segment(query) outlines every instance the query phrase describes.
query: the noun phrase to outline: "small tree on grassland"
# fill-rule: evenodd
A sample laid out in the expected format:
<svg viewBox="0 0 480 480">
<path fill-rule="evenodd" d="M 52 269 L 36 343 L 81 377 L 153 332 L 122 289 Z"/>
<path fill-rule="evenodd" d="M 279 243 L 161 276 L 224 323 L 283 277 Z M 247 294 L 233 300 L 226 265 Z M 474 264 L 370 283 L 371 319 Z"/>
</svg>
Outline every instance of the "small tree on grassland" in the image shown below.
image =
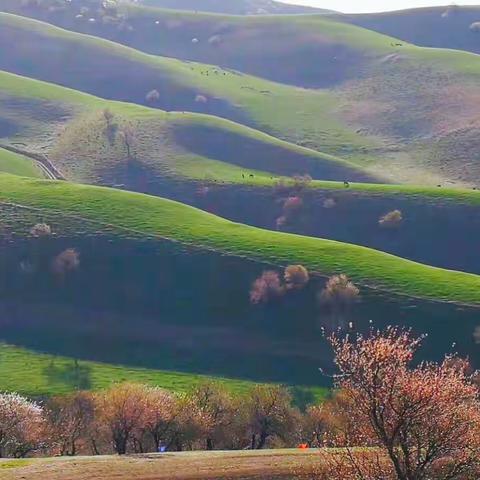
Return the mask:
<svg viewBox="0 0 480 480">
<path fill-rule="evenodd" d="M 146 394 L 146 414 L 143 429 L 145 434 L 150 437 L 154 445 L 155 451 L 158 451 L 162 442 L 166 443 L 170 443 L 176 427 L 175 423 L 180 413 L 177 404 L 177 399 L 175 395 L 165 390 L 155 387 L 147 387 Z"/>
<path fill-rule="evenodd" d="M 103 425 L 108 432 L 115 452 L 121 455 L 126 453 L 128 444 L 145 425 L 145 420 L 147 412 L 147 395 L 145 387 L 142 385 L 127 383 L 115 385 L 103 392 L 100 392 L 96 397 L 96 413 L 99 423 Z"/>
<path fill-rule="evenodd" d="M 132 152 L 133 144 L 135 140 L 135 132 L 133 127 L 129 124 L 125 124 L 120 127 L 119 135 L 122 140 L 126 148 L 128 160 L 132 158 Z"/>
<path fill-rule="evenodd" d="M 47 224 L 43 223 L 40 223 L 35 225 L 31 228 L 30 233 L 33 237 L 37 237 L 37 238 L 50 236 L 52 233 L 51 227 Z"/>
<path fill-rule="evenodd" d="M 280 276 L 277 272 L 268 270 L 263 272 L 261 276 L 254 281 L 250 291 L 250 301 L 254 304 L 265 303 L 272 299 L 283 295 L 284 291 L 284 287 L 281 281 Z"/>
<path fill-rule="evenodd" d="M 420 339 L 412 337 L 409 332 L 390 327 L 384 332 L 372 332 L 367 338 L 361 335 L 351 338 L 330 337 L 339 374 L 336 378 L 336 386 L 343 392 L 344 402 L 339 404 L 335 415 L 338 420 L 331 439 L 335 445 L 346 448 L 330 462 L 330 479 L 345 479 L 345 474 L 349 472 L 359 479 L 434 480 L 448 480 L 477 478 L 480 465 L 480 404 L 477 391 L 472 376 L 467 373 L 467 364 L 457 358 L 447 357 L 442 364 L 424 363 L 414 367 L 410 364 L 420 344 Z M 355 446 L 372 447 L 369 451 L 359 455 L 350 448 Z"/>
<path fill-rule="evenodd" d="M 65 250 L 55 257 L 52 263 L 52 270 L 56 275 L 61 276 L 65 276 L 66 274 L 75 270 L 79 267 L 80 263 L 80 258 L 79 254 L 76 250 L 71 248 Z"/>
<path fill-rule="evenodd" d="M 284 274 L 284 278 L 287 289 L 301 289 L 307 285 L 310 279 L 309 272 L 304 266 L 300 265 L 290 265 L 286 267 Z"/>
<path fill-rule="evenodd" d="M 87 438 L 89 430 L 94 420 L 94 400 L 91 394 L 84 392 L 77 393 L 53 398 L 49 400 L 46 409 L 46 413 L 48 421 L 51 439 L 50 444 L 53 451 L 63 455 L 73 456 L 77 454 L 79 443 Z"/>
<path fill-rule="evenodd" d="M 247 420 L 251 441 L 251 449 L 261 449 L 265 447 L 268 440 L 272 437 L 278 437 L 282 439 L 287 439 L 292 433 L 298 425 L 298 412 L 291 406 L 292 400 L 288 391 L 284 388 L 280 386 L 266 385 L 261 385 L 253 388 L 247 398 L 244 407 L 247 413 Z"/>
<path fill-rule="evenodd" d="M 335 275 L 329 278 L 324 288 L 320 293 L 318 297 L 320 305 L 330 313 L 333 326 L 342 326 L 345 322 L 347 317 L 350 312 L 352 307 L 360 298 L 360 292 L 353 282 L 351 282 L 347 276 L 343 274 L 339 275 Z"/>
<path fill-rule="evenodd" d="M 153 89 L 146 94 L 145 99 L 148 103 L 155 103 L 159 101 L 160 97 L 158 90 L 154 89 Z"/>
<path fill-rule="evenodd" d="M 380 217 L 379 221 L 379 225 L 382 227 L 387 228 L 396 228 L 400 226 L 403 220 L 403 215 L 401 211 L 399 210 L 394 210 L 390 212 L 389 212 L 381 217 Z"/>
<path fill-rule="evenodd" d="M 19 395 L 13 393 L 9 394 L 0 394 L 0 458 L 6 456 L 11 456 L 17 458 L 23 457 L 35 450 L 39 449 L 42 445 L 45 434 L 45 424 L 42 408 L 37 404 Z"/>
<path fill-rule="evenodd" d="M 196 407 L 208 421 L 206 422 L 205 435 L 205 445 L 207 450 L 213 450 L 218 443 L 224 441 L 228 436 L 228 429 L 233 424 L 236 411 L 232 397 L 224 387 L 218 383 L 212 382 L 204 382 L 194 389 L 191 393 L 191 399 Z"/>
</svg>

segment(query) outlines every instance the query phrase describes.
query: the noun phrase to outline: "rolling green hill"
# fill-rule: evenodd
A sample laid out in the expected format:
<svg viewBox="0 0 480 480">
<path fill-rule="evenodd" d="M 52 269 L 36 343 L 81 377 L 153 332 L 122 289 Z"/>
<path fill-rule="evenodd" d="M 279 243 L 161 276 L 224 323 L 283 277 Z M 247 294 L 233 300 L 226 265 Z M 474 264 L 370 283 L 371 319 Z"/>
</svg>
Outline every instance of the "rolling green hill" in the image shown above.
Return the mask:
<svg viewBox="0 0 480 480">
<path fill-rule="evenodd" d="M 142 4 L 158 7 L 182 10 L 199 11 L 241 15 L 281 14 L 294 14 L 320 12 L 325 12 L 326 10 L 297 5 L 291 5 L 286 3 L 269 0 L 204 0 L 200 1 L 196 0 L 143 0 Z"/>
<path fill-rule="evenodd" d="M 285 142 L 258 131 L 230 121 L 204 114 L 180 112 L 168 112 L 131 104 L 109 101 L 73 90 L 0 71 L 0 144 L 7 145 L 33 153 L 45 154 L 64 176 L 73 181 L 113 185 L 121 183 L 134 190 L 140 189 L 134 178 L 135 169 L 143 170 L 153 194 L 156 184 L 172 177 L 201 181 L 227 181 L 237 183 L 273 183 L 271 175 L 309 174 L 313 177 L 330 180 L 375 180 L 375 176 L 342 159 Z M 130 133 L 131 150 L 129 159 L 124 136 L 126 128 Z"/>
<path fill-rule="evenodd" d="M 480 227 L 476 214 L 479 192 L 455 189 L 408 187 L 351 183 L 348 189 L 342 183 L 296 181 L 278 176 L 310 173 L 314 178 L 359 181 L 379 180 L 336 158 L 283 142 L 254 130 L 219 118 L 199 114 L 169 113 L 130 104 L 106 101 L 82 93 L 3 72 L 1 79 L 0 110 L 3 126 L 0 130 L 0 144 L 9 145 L 31 154 L 46 155 L 58 172 L 71 181 L 109 186 L 167 197 L 192 205 L 241 223 L 368 246 L 414 260 L 442 267 L 476 273 L 480 272 L 476 241 Z M 405 216 L 401 228 L 386 232 L 377 224 L 381 215 L 399 208 Z M 290 197 L 300 197 L 302 204 L 296 211 L 285 212 L 285 202 Z M 129 159 L 122 131 L 127 126 L 131 131 L 131 155 Z M 103 111 L 107 108 L 112 116 L 108 124 Z"/>
<path fill-rule="evenodd" d="M 303 385 L 325 384 L 326 380 L 318 377 L 318 366 L 328 366 L 331 354 L 323 339 L 321 327 L 335 328 L 349 319 L 360 329 L 398 322 L 430 334 L 426 357 L 435 358 L 456 340 L 460 351 L 469 353 L 476 363 L 476 354 L 471 342 L 480 303 L 479 276 L 425 266 L 359 246 L 263 230 L 235 223 L 175 202 L 117 190 L 22 178 L 4 174 L 0 176 L 0 276 L 1 340 L 11 345 L 56 356 L 74 358 L 91 374 L 92 385 L 97 385 L 110 368 L 83 363 L 92 361 L 124 366 L 115 375 L 143 375 L 153 381 L 168 382 L 161 372 L 139 372 L 144 369 Z M 281 273 L 285 264 L 305 264 L 312 276 L 305 289 L 290 291 L 265 303 L 253 304 L 248 300 L 252 283 L 265 269 Z M 361 290 L 361 300 L 341 315 L 324 308 L 316 299 L 325 284 L 325 277 L 334 273 L 347 273 Z M 51 390 L 67 388 L 76 378 L 69 362 L 60 358 L 49 378 L 46 370 L 39 387 L 51 377 Z M 43 221 L 52 227 L 52 236 L 36 238 L 29 233 L 33 225 Z M 68 253 L 77 260 L 59 262 Z"/>
<path fill-rule="evenodd" d="M 344 21 L 410 42 L 420 46 L 464 50 L 480 54 L 480 29 L 474 25 L 480 21 L 480 6 L 468 6 L 452 5 L 447 7 L 435 7 L 414 9 L 374 14 L 340 15 L 333 17 L 337 20 Z"/>
<path fill-rule="evenodd" d="M 292 74 L 304 71 L 302 65 L 318 65 L 325 74 L 313 74 L 330 88 L 308 90 L 277 84 L 224 69 L 149 55 L 96 38 L 72 33 L 30 20 L 4 14 L 0 18 L 4 37 L 17 39 L 13 48 L 1 52 L 0 67 L 7 70 L 59 83 L 104 97 L 146 104 L 146 94 L 153 89 L 158 89 L 159 97 L 154 106 L 168 110 L 193 111 L 221 116 L 251 126 L 280 138 L 351 161 L 393 181 L 438 184 L 475 185 L 479 174 L 476 170 L 478 154 L 478 120 L 475 107 L 479 91 L 480 59 L 475 55 L 462 52 L 419 48 L 367 30 L 329 20 L 321 16 L 243 18 L 226 17 L 233 27 L 226 30 L 241 34 L 257 22 L 269 22 L 274 30 L 292 26 L 290 20 L 294 18 L 295 35 L 307 32 L 321 32 L 321 44 L 328 47 L 317 52 L 317 62 L 311 62 L 312 54 L 300 54 L 295 42 L 288 41 L 292 54 L 303 63 L 292 65 Z M 262 43 L 262 54 L 269 51 L 268 43 L 254 35 L 251 42 L 240 40 L 232 32 L 233 59 L 245 53 L 248 65 L 255 63 L 248 50 L 259 51 L 256 46 Z M 282 67 L 290 65 L 282 45 Z M 353 53 L 339 56 L 332 52 L 342 51 L 342 45 Z M 161 28 L 167 39 L 156 44 L 169 44 L 168 29 Z M 153 29 L 156 25 L 150 11 L 145 11 Z M 142 38 L 149 38 L 148 30 L 141 26 Z M 262 58 L 261 65 L 269 67 L 268 55 Z M 328 75 L 329 70 L 339 77 L 334 79 Z M 248 22 L 241 25 L 235 30 L 235 22 Z M 188 48 L 193 49 L 189 32 Z M 285 36 L 274 44 L 279 47 Z M 158 21 L 168 23 L 168 16 Z M 189 15 L 162 12 L 166 15 Z M 269 32 L 261 26 L 259 32 Z"/>
<path fill-rule="evenodd" d="M 110 224 L 128 233 L 165 239 L 219 252 L 224 254 L 272 264 L 283 265 L 299 262 L 309 268 L 311 272 L 326 276 L 338 273 L 346 273 L 354 280 L 365 286 L 400 295 L 464 304 L 480 304 L 479 278 L 473 275 L 429 267 L 365 248 L 331 241 L 257 229 L 232 222 L 170 200 L 90 186 L 82 186 L 63 182 L 33 181 L 3 174 L 0 178 L 0 198 L 3 202 L 55 212 L 59 212 L 97 223 Z M 180 224 L 174 219 L 182 219 Z"/>
</svg>

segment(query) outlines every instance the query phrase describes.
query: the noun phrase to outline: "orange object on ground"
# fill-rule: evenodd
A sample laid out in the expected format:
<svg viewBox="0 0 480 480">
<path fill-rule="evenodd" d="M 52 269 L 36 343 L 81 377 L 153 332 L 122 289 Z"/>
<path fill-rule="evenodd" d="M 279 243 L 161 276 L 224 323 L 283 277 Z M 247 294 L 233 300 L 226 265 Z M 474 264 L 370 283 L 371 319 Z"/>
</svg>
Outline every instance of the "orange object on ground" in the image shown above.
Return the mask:
<svg viewBox="0 0 480 480">
<path fill-rule="evenodd" d="M 301 444 L 297 447 L 300 449 L 306 449 L 310 448 L 308 446 L 308 444 L 304 443 L 302 444 Z"/>
</svg>

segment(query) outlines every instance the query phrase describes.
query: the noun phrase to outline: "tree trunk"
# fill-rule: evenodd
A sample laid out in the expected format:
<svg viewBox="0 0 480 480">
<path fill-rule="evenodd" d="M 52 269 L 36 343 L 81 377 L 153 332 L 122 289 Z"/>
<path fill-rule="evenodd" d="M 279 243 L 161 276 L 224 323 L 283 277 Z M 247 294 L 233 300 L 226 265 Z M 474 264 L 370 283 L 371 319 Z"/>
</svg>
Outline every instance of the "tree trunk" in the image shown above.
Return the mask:
<svg viewBox="0 0 480 480">
<path fill-rule="evenodd" d="M 263 449 L 265 445 L 268 435 L 264 432 L 262 432 L 260 436 L 259 442 L 257 446 L 257 449 Z"/>
</svg>

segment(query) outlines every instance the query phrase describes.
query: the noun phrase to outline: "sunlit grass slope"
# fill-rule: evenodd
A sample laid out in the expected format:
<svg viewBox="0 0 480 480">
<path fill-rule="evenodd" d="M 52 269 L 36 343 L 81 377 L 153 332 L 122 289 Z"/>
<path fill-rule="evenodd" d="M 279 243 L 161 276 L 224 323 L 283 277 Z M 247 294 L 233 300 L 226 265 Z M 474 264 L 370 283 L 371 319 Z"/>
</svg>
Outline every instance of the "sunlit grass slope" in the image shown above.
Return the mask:
<svg viewBox="0 0 480 480">
<path fill-rule="evenodd" d="M 175 372 L 135 368 L 87 361 L 80 361 L 70 358 L 39 353 L 26 349 L 0 343 L 0 391 L 11 391 L 30 396 L 39 396 L 62 395 L 79 389 L 96 390 L 108 387 L 111 383 L 127 381 L 153 385 L 172 391 L 182 393 L 191 389 L 203 382 L 212 380 L 221 383 L 233 393 L 243 393 L 255 384 L 248 381 Z M 319 387 L 309 387 L 308 391 L 318 400 L 325 396 L 327 389 Z"/>
<path fill-rule="evenodd" d="M 278 265 L 301 263 L 317 274 L 326 275 L 345 273 L 360 284 L 394 293 L 434 300 L 470 304 L 480 304 L 480 277 L 474 275 L 440 269 L 419 264 L 366 248 L 337 242 L 268 231 L 234 223 L 173 201 L 132 193 L 87 186 L 81 186 L 60 182 L 34 181 L 2 174 L 0 178 L 0 200 L 77 216 L 105 224 L 112 224 L 119 228 L 119 234 L 135 231 L 143 235 L 169 239 L 226 254 L 244 257 Z"/>
<path fill-rule="evenodd" d="M 349 161 L 283 141 L 256 130 L 228 120 L 200 113 L 168 112 L 137 105 L 105 100 L 67 88 L 5 72 L 0 72 L 0 119 L 0 141 L 5 144 L 22 144 L 26 150 L 46 153 L 58 169 L 70 180 L 92 183 L 115 184 L 115 171 L 120 172 L 128 162 L 126 149 L 121 137 L 122 129 L 128 125 L 133 132 L 132 152 L 136 162 L 153 173 L 202 180 L 210 178 L 239 182 L 255 170 L 257 180 L 276 174 L 292 175 L 309 173 L 315 178 L 335 180 L 372 180 L 376 178 Z M 112 113 L 111 126 L 107 125 L 104 113 L 106 109 Z"/>
<path fill-rule="evenodd" d="M 185 50 L 204 48 L 213 53 L 206 60 L 225 66 L 221 67 L 147 54 L 101 38 L 69 32 L 47 24 L 8 14 L 0 14 L 0 23 L 5 41 L 15 37 L 13 48 L 1 51 L 0 68 L 82 90 L 106 98 L 145 104 L 148 92 L 155 88 L 160 95 L 153 106 L 167 110 L 192 111 L 224 117 L 298 144 L 348 160 L 394 182 L 475 185 L 480 174 L 477 170 L 479 127 L 475 106 L 479 95 L 480 59 L 475 55 L 459 51 L 422 48 L 371 31 L 317 16 L 303 16 L 293 21 L 295 34 L 304 39 L 305 51 L 283 35 L 270 36 L 271 29 L 290 29 L 289 18 L 229 19 L 216 24 L 221 32 L 201 40 L 186 34 Z M 304 71 L 304 66 L 317 65 L 320 71 L 311 72 L 311 78 L 320 79 L 320 83 L 307 85 L 321 88 L 309 89 L 277 83 L 230 70 L 230 66 L 246 71 L 242 65 L 255 64 L 254 52 L 266 52 L 270 48 L 275 51 L 271 63 L 295 76 Z M 168 37 L 151 41 L 158 44 L 177 44 L 170 36 L 169 25 L 174 31 L 185 14 L 171 12 L 157 21 L 149 10 L 145 15 L 152 29 L 158 27 Z M 272 48 L 264 37 L 248 33 L 251 24 L 271 41 Z M 146 39 L 148 31 L 143 25 L 138 27 L 139 35 Z M 227 60 L 222 60 L 222 45 L 228 45 Z M 290 57 L 284 53 L 283 41 L 291 46 Z M 278 81 L 287 81 L 276 74 L 268 77 Z M 173 51 L 169 53 L 188 60 L 186 55 Z M 225 42 L 210 39 L 221 36 Z M 236 22 L 251 22 L 244 25 L 236 26 Z M 228 64 L 229 57 L 239 61 Z M 270 64 L 262 59 L 260 66 Z M 189 31 L 179 27 L 179 33 Z M 113 34 L 113 40 L 122 41 Z"/>
<path fill-rule="evenodd" d="M 22 155 L 16 154 L 1 148 L 0 149 L 0 171 L 3 172 L 28 177 L 44 178 L 44 176 L 41 169 L 30 159 Z"/>
</svg>

